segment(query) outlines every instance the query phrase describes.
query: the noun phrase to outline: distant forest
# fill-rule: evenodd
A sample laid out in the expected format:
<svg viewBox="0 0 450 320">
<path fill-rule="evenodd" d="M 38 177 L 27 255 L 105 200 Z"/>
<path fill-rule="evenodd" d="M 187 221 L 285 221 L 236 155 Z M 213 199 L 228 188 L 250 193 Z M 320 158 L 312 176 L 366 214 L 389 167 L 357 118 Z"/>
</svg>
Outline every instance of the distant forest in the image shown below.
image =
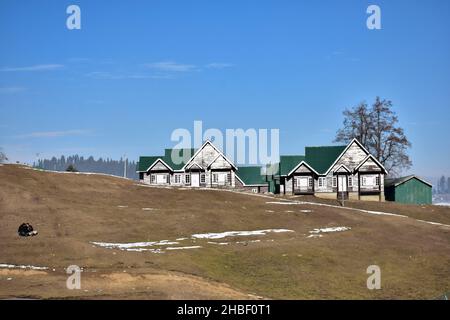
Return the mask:
<svg viewBox="0 0 450 320">
<path fill-rule="evenodd" d="M 34 167 L 40 168 L 45 170 L 62 171 L 68 170 L 69 166 L 79 172 L 89 172 L 109 174 L 124 177 L 124 159 L 116 160 L 99 158 L 97 161 L 91 156 L 87 158 L 77 155 L 73 155 L 68 157 L 62 156 L 59 158 L 53 157 L 50 159 L 39 159 L 37 163 L 34 163 Z M 136 172 L 136 161 L 128 161 L 127 166 L 127 177 L 133 179 L 138 180 L 138 176 Z"/>
</svg>

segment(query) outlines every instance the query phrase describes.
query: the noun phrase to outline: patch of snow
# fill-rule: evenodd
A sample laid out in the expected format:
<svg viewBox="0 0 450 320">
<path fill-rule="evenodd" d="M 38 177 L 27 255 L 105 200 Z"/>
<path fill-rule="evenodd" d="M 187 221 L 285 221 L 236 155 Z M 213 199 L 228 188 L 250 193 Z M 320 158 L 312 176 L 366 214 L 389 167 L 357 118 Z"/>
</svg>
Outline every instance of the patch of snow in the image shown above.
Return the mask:
<svg viewBox="0 0 450 320">
<path fill-rule="evenodd" d="M 337 232 L 341 232 L 351 230 L 351 228 L 349 227 L 328 227 L 330 228 L 325 228 L 315 229 L 311 231 L 309 231 L 309 233 L 314 234 L 324 233 Z"/>
<path fill-rule="evenodd" d="M 433 203 L 433 205 L 438 206 L 450 206 L 450 203 Z"/>
<path fill-rule="evenodd" d="M 166 250 L 183 250 L 196 249 L 203 248 L 200 246 L 188 246 L 186 247 L 167 247 Z"/>
<path fill-rule="evenodd" d="M 324 235 L 317 234 L 313 234 L 311 235 L 310 235 L 306 238 L 322 238 L 323 236 Z"/>
<path fill-rule="evenodd" d="M 294 213 L 294 211 L 288 210 L 284 212 L 288 213 Z"/>
<path fill-rule="evenodd" d="M 22 265 L 4 264 L 0 264 L 0 268 L 17 269 L 23 269 L 40 270 L 46 270 L 49 268 L 47 267 L 38 267 L 30 265 Z"/>
<path fill-rule="evenodd" d="M 208 244 L 210 244 L 222 246 L 229 245 L 229 243 L 225 242 L 220 243 L 216 242 L 208 242 Z"/>
<path fill-rule="evenodd" d="M 142 248 L 147 247 L 158 246 L 175 245 L 180 243 L 178 242 L 171 242 L 168 240 L 161 240 L 163 241 L 155 242 L 146 242 L 124 243 L 116 243 L 94 242 L 90 242 L 93 244 L 97 246 L 106 248 L 111 249 L 119 249 L 121 250 L 132 249 Z"/>
<path fill-rule="evenodd" d="M 288 205 L 297 205 L 301 203 L 293 202 L 282 201 L 274 202 L 276 201 L 272 201 L 270 202 L 266 202 L 266 204 L 273 204 Z"/>
<path fill-rule="evenodd" d="M 155 211 L 159 209 L 151 208 L 142 208 L 143 211 Z"/>
<path fill-rule="evenodd" d="M 120 205 L 116 206 L 119 208 L 128 208 L 128 206 Z"/>
<path fill-rule="evenodd" d="M 266 212 L 270 213 L 274 213 L 274 211 L 272 210 L 266 210 Z"/>
<path fill-rule="evenodd" d="M 290 232 L 294 232 L 293 230 L 283 229 L 266 229 L 266 230 L 244 231 L 231 231 L 219 233 L 214 233 L 196 234 L 192 235 L 192 238 L 197 239 L 220 239 L 228 237 L 247 236 L 263 236 L 267 234 L 268 233 L 277 233 Z"/>
<path fill-rule="evenodd" d="M 300 212 L 305 213 L 311 213 L 314 211 L 310 210 L 300 210 Z"/>
</svg>

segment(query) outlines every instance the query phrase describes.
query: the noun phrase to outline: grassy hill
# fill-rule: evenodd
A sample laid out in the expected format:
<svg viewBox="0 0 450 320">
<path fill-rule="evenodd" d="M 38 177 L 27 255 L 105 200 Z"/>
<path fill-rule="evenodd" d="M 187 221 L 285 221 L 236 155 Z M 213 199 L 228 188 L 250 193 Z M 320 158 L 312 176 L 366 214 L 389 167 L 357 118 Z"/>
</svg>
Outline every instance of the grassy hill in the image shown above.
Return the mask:
<svg viewBox="0 0 450 320">
<path fill-rule="evenodd" d="M 311 204 L 282 204 L 279 198 L 248 195 L 224 191 L 157 188 L 140 185 L 133 181 L 102 175 L 44 172 L 14 165 L 2 165 L 0 169 L 0 264 L 41 266 L 49 269 L 39 270 L 0 267 L 0 297 L 65 298 L 206 299 L 261 299 L 397 299 L 432 298 L 450 290 L 450 227 L 445 225 L 450 214 L 450 208 L 440 208 L 433 214 L 434 207 L 404 206 L 385 204 L 366 204 L 372 210 L 404 215 L 411 213 L 412 218 L 368 213 L 358 210 Z M 380 265 L 382 273 L 382 290 L 372 292 L 366 288 L 367 268 L 371 265 Z M 82 266 L 81 290 L 67 290 L 65 268 L 71 265 Z M 30 222 L 39 233 L 36 237 L 22 238 L 17 235 L 17 227 L 24 222 Z M 335 227 L 346 227 L 345 231 L 323 232 Z M 250 231 L 246 233 L 210 234 L 232 231 Z M 417 219 L 439 222 L 436 226 Z M 141 245 L 123 245 L 137 242 Z M 352 206 L 365 206 L 361 203 Z"/>
</svg>

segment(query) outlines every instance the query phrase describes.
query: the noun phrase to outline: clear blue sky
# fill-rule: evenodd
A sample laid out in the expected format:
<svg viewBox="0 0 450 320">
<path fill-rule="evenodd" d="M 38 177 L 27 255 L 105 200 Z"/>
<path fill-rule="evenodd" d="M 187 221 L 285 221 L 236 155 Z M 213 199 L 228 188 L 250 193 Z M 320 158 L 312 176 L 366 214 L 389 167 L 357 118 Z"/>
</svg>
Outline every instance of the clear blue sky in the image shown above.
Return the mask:
<svg viewBox="0 0 450 320">
<path fill-rule="evenodd" d="M 160 154 L 165 147 L 171 147 L 170 134 L 176 128 L 192 128 L 194 120 L 203 120 L 205 128 L 280 128 L 282 154 L 302 153 L 305 145 L 326 145 L 331 143 L 342 120 L 341 111 L 364 100 L 372 102 L 377 95 L 392 100 L 401 123 L 413 145 L 410 154 L 414 163 L 413 172 L 425 176 L 450 175 L 450 141 L 449 137 L 450 103 L 450 0 L 385 1 L 376 0 L 306 1 L 63 1 L 33 1 L 1 0 L 0 8 L 0 145 L 12 160 L 33 162 L 36 152 L 45 157 L 74 154 L 119 158 L 124 153 L 134 160 L 140 155 Z M 378 4 L 382 11 L 382 30 L 372 32 L 366 28 L 368 4 Z M 81 7 L 82 30 L 66 29 L 66 7 L 75 3 Z"/>
</svg>

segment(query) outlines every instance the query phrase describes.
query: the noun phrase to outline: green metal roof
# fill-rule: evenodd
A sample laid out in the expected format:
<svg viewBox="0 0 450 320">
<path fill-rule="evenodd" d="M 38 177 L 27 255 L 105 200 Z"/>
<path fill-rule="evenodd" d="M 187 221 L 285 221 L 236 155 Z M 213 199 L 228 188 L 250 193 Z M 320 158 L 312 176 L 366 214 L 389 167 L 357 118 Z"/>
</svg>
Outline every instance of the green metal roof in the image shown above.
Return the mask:
<svg viewBox="0 0 450 320">
<path fill-rule="evenodd" d="M 312 167 L 320 174 L 325 174 L 332 164 L 336 161 L 340 154 L 344 151 L 347 146 L 322 146 L 318 147 L 305 147 L 306 162 Z"/>
<path fill-rule="evenodd" d="M 238 167 L 238 171 L 237 169 L 236 174 L 246 185 L 254 185 L 267 184 L 266 178 L 263 174 L 262 176 L 261 169 L 263 168 L 256 166 L 248 166 L 244 167 Z"/>
<path fill-rule="evenodd" d="M 287 175 L 299 164 L 303 161 L 305 161 L 305 156 L 301 155 L 289 155 L 287 156 L 280 156 L 280 165 L 279 169 L 280 175 Z"/>
<path fill-rule="evenodd" d="M 157 159 L 161 159 L 163 161 L 174 170 L 180 170 L 183 168 L 187 161 L 189 161 L 195 153 L 197 149 L 165 149 L 165 156 L 141 156 L 137 165 L 137 171 L 145 172 Z M 177 155 L 179 155 L 184 159 L 179 163 L 175 164 L 172 160 L 172 151 L 175 151 Z"/>
<path fill-rule="evenodd" d="M 408 175 L 410 176 L 401 177 L 397 178 L 385 179 L 385 187 L 397 186 L 409 180 L 414 178 L 432 187 L 432 184 L 414 175 Z"/>
<path fill-rule="evenodd" d="M 181 170 L 184 166 L 192 157 L 195 153 L 197 149 L 165 149 L 165 155 L 163 159 L 163 161 L 167 163 L 173 170 Z M 174 151 L 176 156 L 180 156 L 182 159 L 181 163 L 179 163 L 175 164 L 172 160 L 172 151 Z"/>
<path fill-rule="evenodd" d="M 139 158 L 139 162 L 137 164 L 137 171 L 145 171 L 159 158 L 163 158 L 159 156 L 142 156 Z"/>
</svg>

